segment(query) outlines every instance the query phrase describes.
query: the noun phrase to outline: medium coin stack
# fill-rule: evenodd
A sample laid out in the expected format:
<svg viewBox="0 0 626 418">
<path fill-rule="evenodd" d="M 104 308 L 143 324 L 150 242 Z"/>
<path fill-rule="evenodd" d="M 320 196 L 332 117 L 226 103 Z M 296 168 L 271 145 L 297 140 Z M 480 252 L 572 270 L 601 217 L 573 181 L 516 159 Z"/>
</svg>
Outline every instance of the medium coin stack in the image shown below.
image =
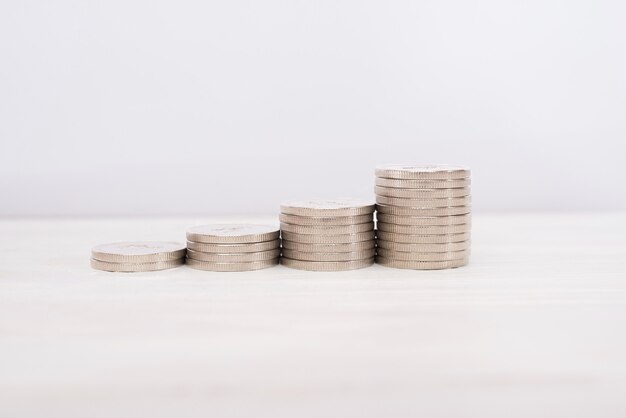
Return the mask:
<svg viewBox="0 0 626 418">
<path fill-rule="evenodd" d="M 280 217 L 282 240 L 282 252 L 281 263 L 290 268 L 313 271 L 345 271 L 367 267 L 374 263 L 375 250 L 374 213 L 375 205 L 371 202 L 354 199 L 331 199 L 329 200 L 289 201 L 282 204 Z"/>
<path fill-rule="evenodd" d="M 91 264 L 92 268 L 105 271 L 116 272 L 144 272 L 168 269 L 182 265 L 185 261 L 186 247 L 182 244 L 174 242 L 119 242 L 99 245 L 92 249 L 91 258 Z"/>
<path fill-rule="evenodd" d="M 390 267 L 408 269 L 443 269 L 463 266 L 468 263 L 470 251 L 471 216 L 470 171 L 467 167 L 436 165 L 428 165 L 402 166 L 390 165 L 376 167 L 376 183 L 375 190 L 377 206 L 377 263 Z"/>
<path fill-rule="evenodd" d="M 248 271 L 262 269 L 278 265 L 280 255 L 280 231 L 276 227 L 264 225 L 240 224 L 218 224 L 216 225 L 204 225 L 191 227 L 187 231 L 187 265 L 193 269 L 223 272 Z"/>
</svg>

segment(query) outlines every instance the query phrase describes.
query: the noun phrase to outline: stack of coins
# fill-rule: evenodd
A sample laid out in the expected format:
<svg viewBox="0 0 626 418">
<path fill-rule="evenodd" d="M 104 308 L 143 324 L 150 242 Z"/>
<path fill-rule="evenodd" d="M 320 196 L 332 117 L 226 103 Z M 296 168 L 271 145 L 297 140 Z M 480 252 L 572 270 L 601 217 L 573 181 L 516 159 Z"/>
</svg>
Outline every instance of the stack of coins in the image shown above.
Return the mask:
<svg viewBox="0 0 626 418">
<path fill-rule="evenodd" d="M 440 165 L 430 166 L 391 166 L 376 167 L 377 237 L 377 262 L 390 267 L 409 269 L 440 269 L 460 267 L 468 263 L 470 251 L 471 215 L 470 179 L 470 170 L 465 167 Z"/>
<path fill-rule="evenodd" d="M 184 245 L 176 242 L 119 242 L 99 245 L 92 249 L 91 260 L 91 264 L 92 268 L 105 271 L 116 272 L 142 272 L 162 270 L 179 266 L 185 263 L 185 259 L 186 249 Z"/>
<path fill-rule="evenodd" d="M 336 199 L 331 200 L 291 201 L 282 204 L 280 217 L 282 240 L 282 254 L 281 263 L 288 267 L 302 270 L 319 271 L 342 271 L 363 268 L 373 264 L 375 253 L 375 238 L 373 213 L 376 207 L 373 203 L 354 199 Z"/>
<path fill-rule="evenodd" d="M 258 270 L 278 265 L 280 254 L 280 231 L 276 227 L 264 225 L 238 224 L 219 224 L 217 225 L 206 225 L 190 227 L 187 231 L 187 265 L 195 269 L 213 271 L 226 272 Z"/>
</svg>

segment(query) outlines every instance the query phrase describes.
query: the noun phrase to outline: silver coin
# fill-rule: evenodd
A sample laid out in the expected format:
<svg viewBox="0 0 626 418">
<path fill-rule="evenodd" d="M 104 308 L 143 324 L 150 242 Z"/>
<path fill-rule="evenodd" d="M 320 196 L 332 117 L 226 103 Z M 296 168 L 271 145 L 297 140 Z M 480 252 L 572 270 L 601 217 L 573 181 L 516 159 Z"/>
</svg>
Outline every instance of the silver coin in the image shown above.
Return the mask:
<svg viewBox="0 0 626 418">
<path fill-rule="evenodd" d="M 193 269 L 220 272 L 235 272 L 259 270 L 275 266 L 279 264 L 279 258 L 267 260 L 249 262 L 229 263 L 222 263 L 202 261 L 189 258 L 187 258 L 187 265 Z"/>
<path fill-rule="evenodd" d="M 418 261 L 422 262 L 435 261 L 447 261 L 468 258 L 471 252 L 469 249 L 457 251 L 429 253 L 409 252 L 403 252 L 381 248 L 377 248 L 377 255 L 389 259 L 411 261 Z"/>
<path fill-rule="evenodd" d="M 374 212 L 375 207 L 372 201 L 350 198 L 338 198 L 336 199 L 302 200 L 294 200 L 285 202 L 280 205 L 280 209 L 282 213 L 287 214 L 303 216 L 320 217 L 343 216 L 355 216 L 369 214 Z"/>
<path fill-rule="evenodd" d="M 427 199 L 418 199 L 396 198 L 377 195 L 376 200 L 377 204 L 424 209 L 442 208 L 451 207 L 466 206 L 471 204 L 471 197 L 469 196 L 453 198 Z"/>
<path fill-rule="evenodd" d="M 439 243 L 418 244 L 402 243 L 392 242 L 379 239 L 376 246 L 380 249 L 385 249 L 394 251 L 424 253 L 435 253 L 457 251 L 465 250 L 470 248 L 470 241 Z"/>
<path fill-rule="evenodd" d="M 343 253 L 356 252 L 373 249 L 375 248 L 375 240 L 371 240 L 344 244 L 310 244 L 294 242 L 286 240 L 282 240 L 283 248 L 296 251 L 314 253 Z"/>
<path fill-rule="evenodd" d="M 384 257 L 378 256 L 376 258 L 376 263 L 380 264 L 387 267 L 402 269 L 423 270 L 435 270 L 455 268 L 461 267 L 467 265 L 469 261 L 469 258 L 447 261 L 424 262 L 418 261 L 408 261 L 388 259 Z"/>
<path fill-rule="evenodd" d="M 375 186 L 375 194 L 382 196 L 403 198 L 416 199 L 451 198 L 468 196 L 471 194 L 469 188 L 439 189 L 411 189 L 391 188 L 379 186 Z"/>
<path fill-rule="evenodd" d="M 236 263 L 258 261 L 274 259 L 280 256 L 281 250 L 279 249 L 274 249 L 272 250 L 249 253 L 230 253 L 232 254 L 222 253 L 199 252 L 192 250 L 188 250 L 187 257 L 199 261 L 207 261 L 219 263 Z"/>
<path fill-rule="evenodd" d="M 274 240 L 278 238 L 280 233 L 278 228 L 270 225 L 240 224 L 215 224 L 213 225 L 203 225 L 191 227 L 187 231 L 187 240 L 200 243 L 224 244 L 227 243 L 255 243 Z"/>
<path fill-rule="evenodd" d="M 378 241 L 384 240 L 385 241 L 402 243 L 415 244 L 441 243 L 466 241 L 470 239 L 471 235 L 469 232 L 465 233 L 434 235 L 413 235 L 394 233 L 382 231 L 377 231 Z"/>
<path fill-rule="evenodd" d="M 163 261 L 139 263 L 117 262 L 110 262 L 93 259 L 90 260 L 91 266 L 94 269 L 111 272 L 146 272 L 163 270 L 177 267 L 185 263 L 185 258 L 177 259 Z"/>
<path fill-rule="evenodd" d="M 276 239 L 257 243 L 229 244 L 217 244 L 199 243 L 191 241 L 187 241 L 187 249 L 196 251 L 211 253 L 226 253 L 230 254 L 237 253 L 252 253 L 271 250 L 280 247 L 280 239 Z"/>
<path fill-rule="evenodd" d="M 392 179 L 380 177 L 376 177 L 375 182 L 376 186 L 388 187 L 391 188 L 414 189 L 440 189 L 463 188 L 469 187 L 471 184 L 471 178 L 451 180 L 430 180 Z"/>
<path fill-rule="evenodd" d="M 303 252 L 286 249 L 282 249 L 283 258 L 284 257 L 294 260 L 312 261 L 323 262 L 348 261 L 360 260 L 373 258 L 376 254 L 376 249 L 371 249 L 357 252 L 325 253 L 317 253 Z"/>
<path fill-rule="evenodd" d="M 363 232 L 354 234 L 326 235 L 306 234 L 300 234 L 283 231 L 282 234 L 283 239 L 294 242 L 316 244 L 331 244 L 350 243 L 374 240 L 375 236 L 374 231 Z"/>
<path fill-rule="evenodd" d="M 313 261 L 293 260 L 288 258 L 282 257 L 280 262 L 287 267 L 295 269 L 311 271 L 345 271 L 359 269 L 373 265 L 374 261 L 374 258 L 362 260 L 334 262 L 319 262 Z"/>
<path fill-rule="evenodd" d="M 350 225 L 328 226 L 308 226 L 294 225 L 285 223 L 281 223 L 281 231 L 290 232 L 300 234 L 334 235 L 345 234 L 352 234 L 361 232 L 372 231 L 374 230 L 374 222 L 367 223 Z"/>
<path fill-rule="evenodd" d="M 377 214 L 377 221 L 380 223 L 384 223 L 400 225 L 426 226 L 447 225 L 456 225 L 460 224 L 471 223 L 471 214 L 431 217 L 416 217 L 378 213 Z"/>
<path fill-rule="evenodd" d="M 447 225 L 425 226 L 400 225 L 378 222 L 377 226 L 377 230 L 380 231 L 395 233 L 413 235 L 435 235 L 464 233 L 471 232 L 471 224 Z"/>
<path fill-rule="evenodd" d="M 139 241 L 135 242 L 120 242 L 103 244 L 93 247 L 92 252 L 92 258 L 101 261 L 117 263 L 143 263 L 172 260 L 177 259 L 184 258 L 186 250 L 185 245 L 175 242 L 164 242 Z"/>
<path fill-rule="evenodd" d="M 373 221 L 373 214 L 368 214 L 352 216 L 321 217 L 302 216 L 285 214 L 281 213 L 279 217 L 280 222 L 296 225 L 309 226 L 322 226 L 326 225 L 330 226 L 359 224 Z"/>
<path fill-rule="evenodd" d="M 385 178 L 404 179 L 460 179 L 469 178 L 471 173 L 469 167 L 449 165 L 385 165 L 376 167 L 375 172 L 376 176 Z"/>
<path fill-rule="evenodd" d="M 381 204 L 377 204 L 376 206 L 378 213 L 397 215 L 419 217 L 425 217 L 450 216 L 466 214 L 471 212 L 471 205 L 453 207 L 424 209 L 407 207 L 385 205 Z"/>
</svg>

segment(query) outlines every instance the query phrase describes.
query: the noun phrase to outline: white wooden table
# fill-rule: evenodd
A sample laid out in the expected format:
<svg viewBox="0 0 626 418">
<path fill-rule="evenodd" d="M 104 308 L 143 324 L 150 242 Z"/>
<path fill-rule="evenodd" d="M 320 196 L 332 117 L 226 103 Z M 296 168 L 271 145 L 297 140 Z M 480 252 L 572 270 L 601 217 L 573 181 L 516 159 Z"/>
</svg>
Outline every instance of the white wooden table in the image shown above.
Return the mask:
<svg viewBox="0 0 626 418">
<path fill-rule="evenodd" d="M 395 270 L 379 266 L 347 273 L 310 273 L 279 267 L 251 273 L 212 273 L 183 268 L 154 273 L 116 274 L 89 269 L 90 246 L 102 242 L 131 239 L 184 239 L 185 227 L 211 219 L 0 220 L 0 416 L 9 418 L 30 417 L 266 417 L 626 417 L 626 214 L 556 214 L 522 215 L 474 215 L 473 254 L 468 268 L 432 272 Z"/>
</svg>

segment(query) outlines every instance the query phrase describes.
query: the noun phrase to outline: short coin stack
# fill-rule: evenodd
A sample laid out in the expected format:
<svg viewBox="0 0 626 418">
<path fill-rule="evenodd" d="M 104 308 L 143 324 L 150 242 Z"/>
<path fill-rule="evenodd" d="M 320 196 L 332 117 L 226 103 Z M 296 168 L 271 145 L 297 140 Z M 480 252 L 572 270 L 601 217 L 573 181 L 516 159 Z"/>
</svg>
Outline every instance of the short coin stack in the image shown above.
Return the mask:
<svg viewBox="0 0 626 418">
<path fill-rule="evenodd" d="M 116 272 L 144 272 L 162 270 L 179 266 L 185 263 L 185 259 L 186 249 L 184 245 L 176 242 L 119 242 L 99 245 L 92 249 L 91 260 L 91 264 L 92 268 L 105 271 Z"/>
<path fill-rule="evenodd" d="M 373 217 L 375 205 L 371 202 L 354 199 L 328 199 L 330 200 L 290 201 L 282 204 L 280 217 L 282 238 L 282 254 L 281 263 L 288 267 L 302 270 L 319 271 L 347 271 L 366 267 L 374 264 L 375 248 L 375 237 Z"/>
<path fill-rule="evenodd" d="M 191 227 L 187 231 L 187 265 L 193 269 L 223 272 L 248 271 L 263 269 L 277 265 L 280 257 L 280 231 L 276 227 L 264 225 L 240 224 L 218 224 L 216 225 L 204 225 Z"/>
<path fill-rule="evenodd" d="M 471 215 L 470 178 L 470 170 L 465 167 L 440 165 L 430 166 L 399 166 L 392 165 L 376 167 L 377 237 L 377 263 L 391 267 L 409 269 L 440 269 L 460 267 L 468 263 L 470 251 Z"/>
</svg>

